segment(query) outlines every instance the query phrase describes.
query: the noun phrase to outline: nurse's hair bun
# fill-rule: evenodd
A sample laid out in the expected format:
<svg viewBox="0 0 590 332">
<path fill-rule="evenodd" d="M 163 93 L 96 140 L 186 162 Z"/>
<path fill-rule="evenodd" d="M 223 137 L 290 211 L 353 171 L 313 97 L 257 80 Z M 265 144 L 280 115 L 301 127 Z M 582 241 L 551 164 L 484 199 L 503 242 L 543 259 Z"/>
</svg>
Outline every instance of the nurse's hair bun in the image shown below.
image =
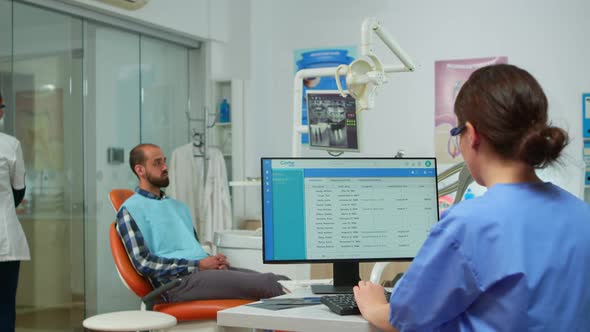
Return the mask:
<svg viewBox="0 0 590 332">
<path fill-rule="evenodd" d="M 540 128 L 535 128 L 529 131 L 522 140 L 517 155 L 517 159 L 521 160 L 532 166 L 539 168 L 544 168 L 558 159 L 562 151 L 569 142 L 569 138 L 567 132 L 561 128 L 547 125 Z"/>
</svg>

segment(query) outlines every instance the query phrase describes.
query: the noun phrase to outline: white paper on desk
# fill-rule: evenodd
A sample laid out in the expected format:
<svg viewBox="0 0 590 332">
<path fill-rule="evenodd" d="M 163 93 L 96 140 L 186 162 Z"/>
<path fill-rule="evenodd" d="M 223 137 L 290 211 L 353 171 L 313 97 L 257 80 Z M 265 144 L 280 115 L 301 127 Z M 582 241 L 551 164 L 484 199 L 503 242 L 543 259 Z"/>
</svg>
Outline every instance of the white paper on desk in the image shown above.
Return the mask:
<svg viewBox="0 0 590 332">
<path fill-rule="evenodd" d="M 314 305 L 318 305 L 321 303 L 312 303 L 303 305 L 301 304 L 277 304 L 270 302 L 259 302 L 255 303 L 247 304 L 246 306 L 254 307 L 263 309 L 272 310 L 281 310 L 300 307 Z"/>
<path fill-rule="evenodd" d="M 278 282 L 286 289 L 290 292 L 300 289 L 309 289 L 311 285 L 332 285 L 334 279 L 307 279 L 303 280 L 279 280 Z"/>
</svg>

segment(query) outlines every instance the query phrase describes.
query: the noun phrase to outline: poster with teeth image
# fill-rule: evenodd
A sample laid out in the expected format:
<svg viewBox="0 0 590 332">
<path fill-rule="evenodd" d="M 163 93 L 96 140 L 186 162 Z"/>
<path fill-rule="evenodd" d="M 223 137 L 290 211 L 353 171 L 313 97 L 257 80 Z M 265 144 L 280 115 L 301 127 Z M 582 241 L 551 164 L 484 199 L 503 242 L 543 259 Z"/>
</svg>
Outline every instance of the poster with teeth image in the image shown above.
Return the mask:
<svg viewBox="0 0 590 332">
<path fill-rule="evenodd" d="M 308 90 L 306 94 L 307 104 L 309 135 L 309 140 L 310 148 L 315 149 L 321 149 L 333 151 L 359 151 L 358 136 L 358 126 L 356 114 L 356 100 L 348 94 L 344 98 L 338 91 L 326 90 Z"/>
<path fill-rule="evenodd" d="M 460 141 L 450 135 L 450 129 L 460 125 L 457 121 L 454 111 L 454 106 L 455 100 L 462 86 L 472 73 L 479 68 L 490 65 L 504 63 L 508 63 L 508 58 L 503 56 L 481 58 L 446 60 L 435 61 L 435 154 L 440 165 L 447 164 L 455 164 L 463 160 L 458 142 Z"/>
</svg>

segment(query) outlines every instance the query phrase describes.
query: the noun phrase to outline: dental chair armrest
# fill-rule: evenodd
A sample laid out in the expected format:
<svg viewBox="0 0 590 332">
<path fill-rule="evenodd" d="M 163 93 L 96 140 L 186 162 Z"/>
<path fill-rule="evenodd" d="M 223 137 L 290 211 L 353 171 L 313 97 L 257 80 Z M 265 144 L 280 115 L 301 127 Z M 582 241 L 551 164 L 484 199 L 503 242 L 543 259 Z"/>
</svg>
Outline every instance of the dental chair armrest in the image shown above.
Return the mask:
<svg viewBox="0 0 590 332">
<path fill-rule="evenodd" d="M 161 303 L 161 297 L 163 293 L 176 286 L 180 284 L 181 279 L 176 279 L 169 282 L 153 290 L 147 294 L 142 298 L 142 302 L 146 305 L 146 310 L 152 310 L 155 304 Z"/>
<path fill-rule="evenodd" d="M 375 284 L 380 284 L 381 277 L 384 270 L 391 262 L 378 262 L 373 266 L 370 277 L 370 282 L 374 283 Z"/>
</svg>

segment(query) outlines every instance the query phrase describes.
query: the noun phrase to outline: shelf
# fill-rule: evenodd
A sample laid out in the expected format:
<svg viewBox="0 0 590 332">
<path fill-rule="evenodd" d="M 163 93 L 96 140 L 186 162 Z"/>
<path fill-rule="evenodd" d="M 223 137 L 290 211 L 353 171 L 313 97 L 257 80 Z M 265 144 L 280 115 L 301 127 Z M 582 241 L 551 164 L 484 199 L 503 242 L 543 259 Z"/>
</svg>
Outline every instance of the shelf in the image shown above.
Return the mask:
<svg viewBox="0 0 590 332">
<path fill-rule="evenodd" d="M 230 187 L 247 186 L 254 186 L 259 187 L 261 186 L 261 182 L 259 181 L 230 181 L 229 184 Z"/>
<path fill-rule="evenodd" d="M 220 127 L 229 127 L 231 126 L 231 122 L 215 122 L 215 126 Z"/>
</svg>

